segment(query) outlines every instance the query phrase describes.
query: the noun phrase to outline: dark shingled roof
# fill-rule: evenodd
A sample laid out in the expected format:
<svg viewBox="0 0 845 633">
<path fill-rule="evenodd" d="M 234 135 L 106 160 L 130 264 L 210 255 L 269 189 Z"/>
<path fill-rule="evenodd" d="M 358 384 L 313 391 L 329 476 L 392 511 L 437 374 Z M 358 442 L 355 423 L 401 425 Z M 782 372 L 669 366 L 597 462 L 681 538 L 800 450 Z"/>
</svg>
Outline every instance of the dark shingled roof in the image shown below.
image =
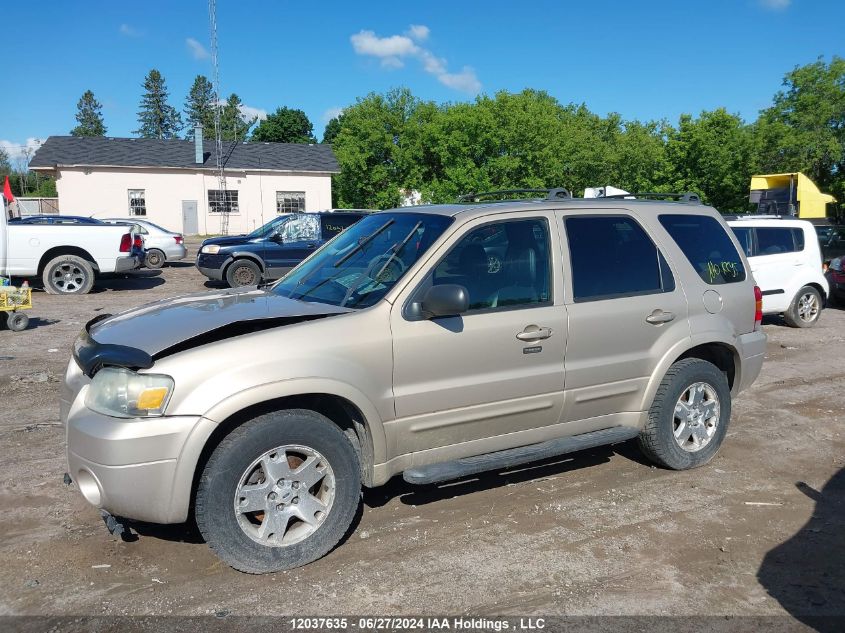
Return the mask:
<svg viewBox="0 0 845 633">
<path fill-rule="evenodd" d="M 36 152 L 30 162 L 30 168 L 41 169 L 54 169 L 57 165 L 183 168 L 197 168 L 216 169 L 215 144 L 213 140 L 204 139 L 204 161 L 202 165 L 196 164 L 194 141 L 177 139 L 164 140 L 158 139 L 96 137 L 50 136 Z M 322 144 L 303 144 L 224 141 L 223 146 L 225 169 L 242 170 L 278 170 L 282 171 L 338 173 L 339 167 L 330 145 Z"/>
</svg>

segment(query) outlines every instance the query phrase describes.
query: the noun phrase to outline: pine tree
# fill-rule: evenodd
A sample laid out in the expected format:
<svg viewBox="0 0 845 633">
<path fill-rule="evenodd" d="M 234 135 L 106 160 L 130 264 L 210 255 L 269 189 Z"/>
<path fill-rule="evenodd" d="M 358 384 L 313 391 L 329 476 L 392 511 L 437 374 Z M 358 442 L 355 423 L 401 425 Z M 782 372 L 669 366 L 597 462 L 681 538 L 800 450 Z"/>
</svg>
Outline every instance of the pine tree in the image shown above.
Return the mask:
<svg viewBox="0 0 845 633">
<path fill-rule="evenodd" d="M 187 97 L 184 111 L 187 125 L 186 138 L 193 139 L 195 125 L 203 125 L 203 137 L 208 138 L 213 138 L 215 133 L 214 126 L 214 91 L 211 82 L 204 75 L 198 75 L 195 79 Z"/>
<path fill-rule="evenodd" d="M 246 139 L 249 130 L 256 121 L 258 117 L 246 118 L 242 112 L 243 103 L 239 97 L 234 93 L 230 95 L 222 109 L 220 122 L 221 132 L 221 136 L 223 140 L 229 140 L 242 141 Z"/>
<path fill-rule="evenodd" d="M 105 136 L 106 130 L 101 112 L 102 105 L 96 100 L 92 91 L 86 90 L 78 101 L 76 118 L 78 125 L 71 130 L 70 134 L 74 136 L 83 136 L 87 137 L 96 136 Z"/>
<path fill-rule="evenodd" d="M 145 92 L 142 98 L 138 115 L 139 129 L 133 132 L 143 138 L 154 138 L 165 139 L 178 138 L 178 134 L 182 127 L 182 121 L 179 112 L 167 102 L 168 93 L 164 79 L 158 70 L 152 68 L 146 77 L 143 86 Z"/>
</svg>

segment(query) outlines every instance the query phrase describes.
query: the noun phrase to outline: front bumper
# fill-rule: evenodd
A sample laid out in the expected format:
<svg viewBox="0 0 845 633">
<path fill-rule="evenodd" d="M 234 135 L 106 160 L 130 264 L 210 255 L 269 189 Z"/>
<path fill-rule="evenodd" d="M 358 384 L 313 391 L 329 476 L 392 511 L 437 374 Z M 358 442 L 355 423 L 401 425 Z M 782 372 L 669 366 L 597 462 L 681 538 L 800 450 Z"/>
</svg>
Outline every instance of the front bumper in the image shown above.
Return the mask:
<svg viewBox="0 0 845 633">
<path fill-rule="evenodd" d="M 85 499 L 92 505 L 120 517 L 157 523 L 178 523 L 187 520 L 194 474 L 202 448 L 216 426 L 215 422 L 199 416 L 169 416 L 145 419 L 120 419 L 93 412 L 83 404 L 89 382 L 72 362 L 65 383 L 84 384 L 71 400 L 63 388 L 61 414 L 66 426 L 68 472 Z"/>
<path fill-rule="evenodd" d="M 223 271 L 231 256 L 225 253 L 221 254 L 209 254 L 199 253 L 196 260 L 196 265 L 199 271 L 208 278 L 215 280 L 223 280 Z"/>
<path fill-rule="evenodd" d="M 136 255 L 130 255 L 132 256 L 120 257 L 115 260 L 115 272 L 117 273 L 129 271 L 139 268 L 142 263 L 142 259 Z"/>
<path fill-rule="evenodd" d="M 740 361 L 738 375 L 734 385 L 734 392 L 737 393 L 751 386 L 760 374 L 766 351 L 767 337 L 764 331 L 761 330 L 738 336 L 736 345 Z"/>
</svg>

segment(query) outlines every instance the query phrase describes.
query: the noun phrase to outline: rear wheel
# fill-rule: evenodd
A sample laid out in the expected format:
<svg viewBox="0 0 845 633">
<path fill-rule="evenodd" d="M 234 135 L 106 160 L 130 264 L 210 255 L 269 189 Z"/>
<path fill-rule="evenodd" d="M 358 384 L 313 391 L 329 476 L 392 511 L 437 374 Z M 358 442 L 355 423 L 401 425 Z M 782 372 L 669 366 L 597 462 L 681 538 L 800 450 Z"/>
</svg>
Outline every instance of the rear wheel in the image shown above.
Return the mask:
<svg viewBox="0 0 845 633">
<path fill-rule="evenodd" d="M 152 249 L 147 251 L 145 259 L 145 266 L 150 269 L 158 269 L 162 268 L 167 259 L 164 252 L 158 249 Z"/>
<path fill-rule="evenodd" d="M 793 327 L 803 328 L 815 326 L 820 316 L 822 307 L 822 302 L 821 295 L 818 290 L 811 286 L 805 286 L 797 293 L 790 306 L 784 314 L 784 318 L 787 324 Z"/>
<path fill-rule="evenodd" d="M 197 524 L 207 543 L 218 556 L 235 569 L 249 573 L 266 573 L 302 566 L 323 556 L 339 542 L 351 524 L 360 503 L 361 488 L 360 467 L 357 454 L 348 437 L 327 418 L 310 410 L 286 410 L 257 417 L 234 430 L 214 451 L 203 471 L 198 485 L 195 510 Z"/>
<path fill-rule="evenodd" d="M 261 279 L 261 271 L 258 265 L 251 260 L 241 259 L 232 263 L 227 270 L 226 277 L 228 283 L 230 287 L 236 287 L 257 285 Z"/>
<path fill-rule="evenodd" d="M 24 330 L 27 328 L 29 321 L 28 315 L 22 312 L 8 312 L 6 318 L 7 327 L 11 330 L 16 332 Z"/>
<path fill-rule="evenodd" d="M 78 256 L 68 254 L 59 256 L 49 261 L 45 267 L 42 275 L 45 291 L 50 294 L 87 294 L 92 289 L 94 281 L 94 271 L 91 263 Z"/>
<path fill-rule="evenodd" d="M 662 466 L 677 470 L 690 469 L 707 463 L 717 452 L 726 433 L 731 411 L 731 399 L 729 387 L 724 373 L 712 364 L 701 359 L 689 358 L 677 362 L 671 366 L 662 380 L 648 414 L 648 420 L 639 438 L 640 448 L 648 458 Z"/>
</svg>

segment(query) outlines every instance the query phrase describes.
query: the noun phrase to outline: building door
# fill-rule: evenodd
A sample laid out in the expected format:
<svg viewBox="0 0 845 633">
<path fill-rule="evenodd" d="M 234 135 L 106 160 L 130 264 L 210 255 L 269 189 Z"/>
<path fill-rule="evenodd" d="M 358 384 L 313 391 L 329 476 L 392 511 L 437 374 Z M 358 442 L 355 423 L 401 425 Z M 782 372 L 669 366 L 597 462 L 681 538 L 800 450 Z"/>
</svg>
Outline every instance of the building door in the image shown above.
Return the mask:
<svg viewBox="0 0 845 633">
<path fill-rule="evenodd" d="M 183 233 L 187 235 L 195 235 L 199 233 L 198 227 L 197 206 L 197 200 L 182 200 Z"/>
</svg>

